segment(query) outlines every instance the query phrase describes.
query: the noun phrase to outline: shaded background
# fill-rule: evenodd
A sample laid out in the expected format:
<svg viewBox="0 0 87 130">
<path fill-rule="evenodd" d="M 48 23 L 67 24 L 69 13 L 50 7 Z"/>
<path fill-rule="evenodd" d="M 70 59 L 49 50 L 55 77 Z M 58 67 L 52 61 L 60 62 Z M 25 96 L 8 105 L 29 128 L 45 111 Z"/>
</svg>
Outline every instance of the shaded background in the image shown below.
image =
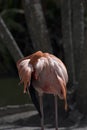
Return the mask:
<svg viewBox="0 0 87 130">
<path fill-rule="evenodd" d="M 41 50 L 44 52 L 48 52 L 52 53 L 61 59 L 65 64 L 67 68 L 69 76 L 69 81 L 67 86 L 68 90 L 67 96 L 69 107 L 68 114 L 73 111 L 76 110 L 82 113 L 87 113 L 87 82 L 86 84 L 87 78 L 87 42 L 86 38 L 87 32 L 87 0 L 72 0 L 74 1 L 68 0 L 38 0 L 36 1 L 32 0 L 26 1 L 28 0 L 21 1 L 23 0 L 0 0 L 0 107 L 11 105 L 16 105 L 27 104 L 31 103 L 31 99 L 29 99 L 28 95 L 23 95 L 23 86 L 18 86 L 19 80 L 16 64 L 17 60 L 24 56 L 29 55 L 36 51 Z M 46 96 L 47 99 L 45 103 L 45 109 L 52 111 L 54 106 L 52 104 L 50 105 L 47 103 L 51 100 L 53 101 L 52 97 Z M 59 105 L 63 112 L 65 113 L 63 109 L 63 103 L 64 102 L 60 101 Z"/>
</svg>

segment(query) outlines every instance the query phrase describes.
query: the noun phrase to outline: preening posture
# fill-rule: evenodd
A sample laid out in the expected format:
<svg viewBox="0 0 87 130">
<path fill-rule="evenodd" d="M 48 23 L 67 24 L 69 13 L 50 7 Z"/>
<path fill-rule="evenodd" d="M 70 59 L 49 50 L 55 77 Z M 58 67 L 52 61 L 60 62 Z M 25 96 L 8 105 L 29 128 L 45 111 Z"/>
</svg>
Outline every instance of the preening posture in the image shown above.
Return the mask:
<svg viewBox="0 0 87 130">
<path fill-rule="evenodd" d="M 58 125 L 57 108 L 57 97 L 58 95 L 60 99 L 64 99 L 65 103 L 65 109 L 67 109 L 66 90 L 66 85 L 68 81 L 68 76 L 66 68 L 62 61 L 60 59 L 53 55 L 48 53 L 44 53 L 40 51 L 37 52 L 32 54 L 32 55 L 25 57 L 21 59 L 17 62 L 17 66 L 19 75 L 21 81 L 19 82 L 24 83 L 24 93 L 26 93 L 26 91 L 29 91 L 32 100 L 39 113 L 41 117 L 41 130 L 44 130 L 44 119 L 43 106 L 43 102 L 42 97 L 44 93 L 51 94 L 53 94 L 55 98 L 55 116 L 56 126 L 56 130 L 58 130 Z M 36 91 L 37 91 L 40 98 L 40 103 L 39 103 L 36 95 Z"/>
</svg>

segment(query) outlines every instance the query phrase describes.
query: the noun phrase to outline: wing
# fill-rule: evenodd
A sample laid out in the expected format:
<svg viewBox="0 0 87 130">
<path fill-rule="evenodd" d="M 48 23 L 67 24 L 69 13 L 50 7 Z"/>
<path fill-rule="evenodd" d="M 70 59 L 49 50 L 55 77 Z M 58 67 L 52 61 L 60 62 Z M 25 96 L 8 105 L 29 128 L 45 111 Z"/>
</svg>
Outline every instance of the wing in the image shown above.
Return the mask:
<svg viewBox="0 0 87 130">
<path fill-rule="evenodd" d="M 30 84 L 31 79 L 31 75 L 34 70 L 33 70 L 38 58 L 42 56 L 44 54 L 40 51 L 36 51 L 38 52 L 32 54 L 32 55 L 25 57 L 21 59 L 17 62 L 17 66 L 20 79 L 21 80 L 20 83 L 24 83 L 24 94 L 26 92 L 27 86 L 31 85 Z"/>
<path fill-rule="evenodd" d="M 31 64 L 29 64 L 30 60 L 31 59 L 24 59 L 19 62 L 17 64 L 18 71 L 20 79 L 21 80 L 20 83 L 24 83 L 24 93 L 26 93 L 26 90 L 29 85 L 30 85 L 31 77 L 31 73 L 33 72 L 33 68 Z"/>
<path fill-rule="evenodd" d="M 60 59 L 55 56 L 51 54 L 50 53 L 50 57 L 54 60 L 54 68 L 58 68 L 56 70 L 58 74 L 62 77 L 65 82 L 65 85 L 68 81 L 68 75 L 67 70 L 64 64 Z"/>
<path fill-rule="evenodd" d="M 48 59 L 46 57 L 42 57 L 38 59 L 36 64 L 35 65 L 35 75 L 36 79 L 38 79 L 41 72 L 43 74 L 44 69 L 46 69 L 46 66 L 50 65 L 49 64 Z"/>
</svg>

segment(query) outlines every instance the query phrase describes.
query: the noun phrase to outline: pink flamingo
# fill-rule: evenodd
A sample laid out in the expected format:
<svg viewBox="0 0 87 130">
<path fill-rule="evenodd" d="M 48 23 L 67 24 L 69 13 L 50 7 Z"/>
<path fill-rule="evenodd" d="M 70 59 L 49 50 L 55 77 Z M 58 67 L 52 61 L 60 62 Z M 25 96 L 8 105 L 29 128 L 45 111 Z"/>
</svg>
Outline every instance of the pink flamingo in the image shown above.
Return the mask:
<svg viewBox="0 0 87 130">
<path fill-rule="evenodd" d="M 58 124 L 57 101 L 57 97 L 58 95 L 60 99 L 64 99 L 65 103 L 65 109 L 67 109 L 67 105 L 66 94 L 67 90 L 66 89 L 66 85 L 68 81 L 68 76 L 66 68 L 62 61 L 60 59 L 53 55 L 48 53 L 44 53 L 40 51 L 36 51 L 38 52 L 32 54 L 32 55 L 25 57 L 21 59 L 17 62 L 17 66 L 20 79 L 21 80 L 20 83 L 24 83 L 24 93 L 26 93 L 27 89 L 31 96 L 31 98 L 39 113 L 41 117 L 41 130 L 44 130 L 44 120 L 43 105 L 43 101 L 42 99 L 43 93 L 52 94 L 54 95 L 55 99 L 55 112 L 56 130 L 58 130 Z M 37 91 L 39 95 L 40 99 L 40 106 L 37 99 L 35 91 Z"/>
</svg>

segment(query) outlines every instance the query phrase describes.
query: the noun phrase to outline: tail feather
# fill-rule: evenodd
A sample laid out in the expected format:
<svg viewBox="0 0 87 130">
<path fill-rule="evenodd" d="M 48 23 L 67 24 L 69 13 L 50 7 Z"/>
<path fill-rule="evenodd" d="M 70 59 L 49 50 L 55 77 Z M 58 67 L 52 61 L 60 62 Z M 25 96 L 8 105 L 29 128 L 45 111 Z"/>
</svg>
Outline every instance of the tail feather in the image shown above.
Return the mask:
<svg viewBox="0 0 87 130">
<path fill-rule="evenodd" d="M 40 117 L 42 117 L 40 109 L 40 105 L 36 94 L 36 91 L 32 85 L 33 84 L 30 84 L 29 89 L 29 91 L 32 101 L 34 104 L 36 108 L 39 113 Z"/>
</svg>

